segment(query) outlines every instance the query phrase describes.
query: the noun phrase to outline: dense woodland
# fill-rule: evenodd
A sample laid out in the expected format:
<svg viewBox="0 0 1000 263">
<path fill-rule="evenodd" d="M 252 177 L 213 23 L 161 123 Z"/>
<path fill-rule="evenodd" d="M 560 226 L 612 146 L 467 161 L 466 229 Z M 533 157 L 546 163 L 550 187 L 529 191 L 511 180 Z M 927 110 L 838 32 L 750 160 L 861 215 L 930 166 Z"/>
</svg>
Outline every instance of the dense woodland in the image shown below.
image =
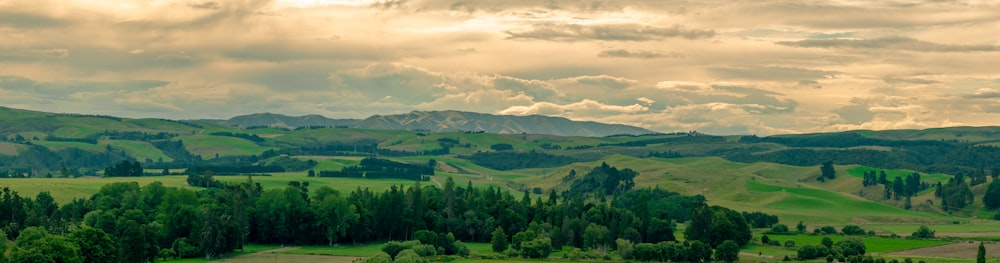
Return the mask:
<svg viewBox="0 0 1000 263">
<path fill-rule="evenodd" d="M 497 249 L 527 257 L 545 257 L 554 248 L 566 246 L 604 251 L 623 245 L 638 251 L 661 246 L 678 246 L 692 251 L 690 257 L 710 259 L 712 247 L 724 246 L 728 241 L 740 246 L 749 242 L 750 230 L 744 214 L 718 206 L 707 206 L 702 196 L 686 196 L 660 189 L 619 189 L 609 201 L 602 201 L 569 192 L 532 199 L 526 191 L 520 198 L 496 187 L 459 186 L 449 178 L 442 188 L 415 183 L 410 186 L 394 186 L 382 192 L 360 189 L 345 194 L 325 187 L 311 189 L 308 184 L 293 182 L 283 189 L 264 189 L 249 176 L 245 182 L 237 184 L 214 184 L 199 190 L 169 187 L 156 183 L 141 187 L 135 183 L 114 183 L 106 185 L 94 196 L 58 205 L 46 191 L 31 199 L 5 188 L 0 199 L 0 211 L 6 211 L 0 222 L 5 238 L 15 241 L 9 253 L 11 262 L 32 262 L 43 259 L 58 262 L 146 262 L 165 257 L 217 257 L 239 249 L 246 244 L 279 244 L 324 245 L 402 240 L 421 240 L 441 248 L 443 254 L 462 254 L 460 242 L 493 242 Z M 673 243 L 676 222 L 690 222 L 686 232 L 689 242 Z M 595 168 L 587 176 L 605 173 L 615 168 L 604 165 Z"/>
</svg>

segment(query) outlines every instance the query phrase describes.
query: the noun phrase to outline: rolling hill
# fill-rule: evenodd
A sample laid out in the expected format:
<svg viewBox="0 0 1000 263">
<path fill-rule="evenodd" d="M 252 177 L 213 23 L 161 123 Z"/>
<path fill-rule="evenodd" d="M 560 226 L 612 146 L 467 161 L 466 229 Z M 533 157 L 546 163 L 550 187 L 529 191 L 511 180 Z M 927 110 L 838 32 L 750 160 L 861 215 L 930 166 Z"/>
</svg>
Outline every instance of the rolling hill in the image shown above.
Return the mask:
<svg viewBox="0 0 1000 263">
<path fill-rule="evenodd" d="M 326 128 L 336 122 L 312 126 L 293 117 L 262 114 L 254 115 L 267 122 L 307 126 L 294 130 L 278 128 L 244 128 L 206 121 L 183 121 L 49 113 L 0 108 L 0 177 L 34 177 L 26 179 L 5 179 L 4 184 L 26 194 L 55 190 L 60 202 L 94 193 L 106 182 L 130 180 L 126 178 L 98 178 L 106 168 L 125 160 L 139 161 L 151 176 L 165 169 L 177 173 L 196 166 L 229 167 L 271 164 L 288 167 L 260 180 L 266 187 L 282 187 L 290 181 L 305 181 L 316 186 L 329 186 L 345 192 L 361 186 L 380 188 L 409 183 L 404 180 L 377 180 L 306 177 L 307 170 L 333 171 L 357 164 L 364 155 L 413 164 L 437 163 L 431 184 L 442 184 L 445 176 L 479 185 L 494 185 L 510 191 L 527 191 L 540 196 L 550 191 L 565 192 L 576 179 L 568 176 L 572 171 L 583 173 L 603 163 L 640 172 L 634 187 L 660 187 L 684 194 L 705 196 L 709 203 L 778 215 L 786 222 L 800 220 L 825 224 L 875 224 L 971 222 L 993 215 L 983 208 L 981 200 L 986 184 L 970 185 L 976 197 L 965 208 L 944 210 L 931 188 L 912 195 L 913 207 L 906 210 L 903 200 L 887 199 L 881 195 L 882 185 L 862 187 L 862 173 L 886 169 L 890 180 L 919 172 L 927 184 L 946 183 L 957 174 L 972 179 L 1000 160 L 995 142 L 1000 141 L 1000 127 L 962 127 L 921 130 L 864 131 L 769 136 L 717 136 L 695 133 L 599 136 L 578 136 L 584 128 L 589 133 L 621 133 L 629 128 L 538 116 L 501 116 L 449 111 L 376 116 L 363 120 L 346 120 L 365 127 Z M 171 185 L 184 186 L 184 175 L 136 178 L 141 182 L 162 181 Z M 820 163 L 834 162 L 838 178 L 818 181 Z M 568 133 L 576 128 L 574 136 L 547 135 L 544 131 Z M 496 151 L 495 145 L 509 145 L 512 150 Z M 219 177 L 223 181 L 240 181 L 242 177 Z M 83 178 L 53 180 L 48 176 Z M 536 158 L 559 159 L 550 163 Z M 495 163 L 518 164 L 499 167 Z M 251 121 L 239 125 L 254 126 Z M 312 166 L 301 166 L 309 160 Z"/>
<path fill-rule="evenodd" d="M 624 134 L 636 135 L 657 133 L 650 130 L 626 125 L 579 121 L 573 121 L 565 118 L 536 115 L 525 116 L 497 115 L 456 111 L 414 111 L 406 114 L 384 115 L 377 115 L 364 119 L 331 119 L 318 115 L 309 115 L 296 117 L 269 113 L 262 113 L 239 116 L 226 120 L 212 122 L 245 128 L 252 127 L 278 127 L 291 129 L 314 126 L 327 127 L 346 127 L 364 129 L 402 130 L 440 132 L 469 131 L 504 134 L 546 134 L 562 136 L 586 136 L 597 137 Z"/>
</svg>

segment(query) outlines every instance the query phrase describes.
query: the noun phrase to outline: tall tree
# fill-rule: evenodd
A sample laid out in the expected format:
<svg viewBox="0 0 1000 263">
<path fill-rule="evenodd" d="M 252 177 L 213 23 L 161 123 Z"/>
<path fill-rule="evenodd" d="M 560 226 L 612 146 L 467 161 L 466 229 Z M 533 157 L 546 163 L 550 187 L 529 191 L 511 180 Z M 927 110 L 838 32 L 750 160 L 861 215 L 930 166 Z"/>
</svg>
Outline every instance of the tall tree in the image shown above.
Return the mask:
<svg viewBox="0 0 1000 263">
<path fill-rule="evenodd" d="M 988 186 L 986 192 L 983 197 L 983 202 L 986 207 L 990 209 L 995 209 L 1000 208 L 1000 180 L 994 179 Z"/>
<path fill-rule="evenodd" d="M 836 175 L 836 172 L 833 166 L 833 165 L 832 161 L 825 161 L 827 162 L 823 162 L 821 168 L 820 167 L 822 177 L 829 179 L 835 179 Z"/>
<path fill-rule="evenodd" d="M 978 247 L 977 254 L 977 263 L 985 263 L 986 261 L 986 252 L 985 247 L 982 241 L 981 241 Z"/>
<path fill-rule="evenodd" d="M 85 226 L 69 234 L 69 240 L 76 244 L 80 249 L 80 254 L 84 257 L 82 263 L 100 263 L 117 261 L 118 253 L 116 244 L 110 235 L 99 229 Z"/>
</svg>

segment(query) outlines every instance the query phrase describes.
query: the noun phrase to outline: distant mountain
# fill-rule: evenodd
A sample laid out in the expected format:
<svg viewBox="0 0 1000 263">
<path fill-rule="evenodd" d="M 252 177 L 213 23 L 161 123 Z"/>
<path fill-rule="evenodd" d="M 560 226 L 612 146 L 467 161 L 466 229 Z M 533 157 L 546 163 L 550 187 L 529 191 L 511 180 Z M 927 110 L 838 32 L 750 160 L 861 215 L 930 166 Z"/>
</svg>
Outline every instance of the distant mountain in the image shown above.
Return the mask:
<svg viewBox="0 0 1000 263">
<path fill-rule="evenodd" d="M 332 119 L 317 115 L 309 115 L 297 117 L 268 113 L 264 113 L 239 116 L 218 123 L 240 127 L 268 126 L 290 128 L 313 126 L 344 126 L 352 128 L 400 130 L 419 130 L 435 132 L 450 131 L 481 131 L 489 133 L 510 134 L 526 133 L 531 134 L 546 134 L 564 136 L 603 136 L 625 134 L 636 135 L 658 133 L 650 130 L 633 126 L 617 124 L 609 124 L 586 121 L 575 121 L 560 117 L 553 117 L 536 115 L 524 116 L 500 115 L 455 111 L 414 111 L 406 114 L 384 115 L 375 115 L 365 119 Z"/>
<path fill-rule="evenodd" d="M 356 119 L 332 119 L 319 115 L 291 116 L 269 113 L 258 113 L 254 114 L 238 116 L 219 122 L 221 124 L 246 128 L 247 127 L 257 127 L 261 126 L 289 128 L 292 129 L 300 127 L 319 126 L 331 127 L 346 126 L 354 126 L 360 120 Z"/>
</svg>

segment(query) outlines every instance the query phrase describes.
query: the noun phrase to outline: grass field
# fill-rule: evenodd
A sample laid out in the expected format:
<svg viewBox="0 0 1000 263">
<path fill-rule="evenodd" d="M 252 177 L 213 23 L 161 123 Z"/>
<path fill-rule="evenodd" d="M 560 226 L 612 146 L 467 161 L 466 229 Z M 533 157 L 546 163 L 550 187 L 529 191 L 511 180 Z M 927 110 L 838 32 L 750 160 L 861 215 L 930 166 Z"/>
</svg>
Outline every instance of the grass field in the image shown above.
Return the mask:
<svg viewBox="0 0 1000 263">
<path fill-rule="evenodd" d="M 865 172 L 872 171 L 885 171 L 887 176 L 887 180 L 892 181 L 898 177 L 904 178 L 916 172 L 915 171 L 902 169 L 881 169 L 873 167 L 863 166 L 856 166 L 851 168 L 847 169 L 848 175 L 855 177 L 862 178 Z M 953 176 L 942 174 L 925 174 L 921 173 L 921 181 L 925 181 L 929 183 L 945 182 Z"/>
<path fill-rule="evenodd" d="M 125 151 L 137 160 L 141 162 L 147 159 L 155 161 L 171 162 L 174 159 L 168 156 L 151 144 L 147 142 L 124 140 L 108 140 L 99 142 L 99 145 L 110 145 L 114 148 L 121 149 Z"/>
<path fill-rule="evenodd" d="M 843 194 L 813 188 L 780 186 L 767 184 L 755 181 L 747 181 L 746 188 L 759 200 L 764 200 L 759 203 L 761 208 L 779 215 L 784 222 L 796 222 L 800 220 L 813 224 L 838 224 L 849 223 L 862 224 L 870 222 L 899 223 L 923 223 L 948 222 L 948 217 L 936 214 L 915 212 Z"/>
<path fill-rule="evenodd" d="M 271 148 L 260 146 L 251 141 L 239 138 L 223 136 L 201 135 L 192 135 L 190 136 L 178 136 L 175 140 L 183 140 L 185 146 L 191 154 L 201 155 L 203 159 L 212 159 L 217 153 L 219 156 L 252 155 L 257 155 L 266 150 Z"/>
</svg>

